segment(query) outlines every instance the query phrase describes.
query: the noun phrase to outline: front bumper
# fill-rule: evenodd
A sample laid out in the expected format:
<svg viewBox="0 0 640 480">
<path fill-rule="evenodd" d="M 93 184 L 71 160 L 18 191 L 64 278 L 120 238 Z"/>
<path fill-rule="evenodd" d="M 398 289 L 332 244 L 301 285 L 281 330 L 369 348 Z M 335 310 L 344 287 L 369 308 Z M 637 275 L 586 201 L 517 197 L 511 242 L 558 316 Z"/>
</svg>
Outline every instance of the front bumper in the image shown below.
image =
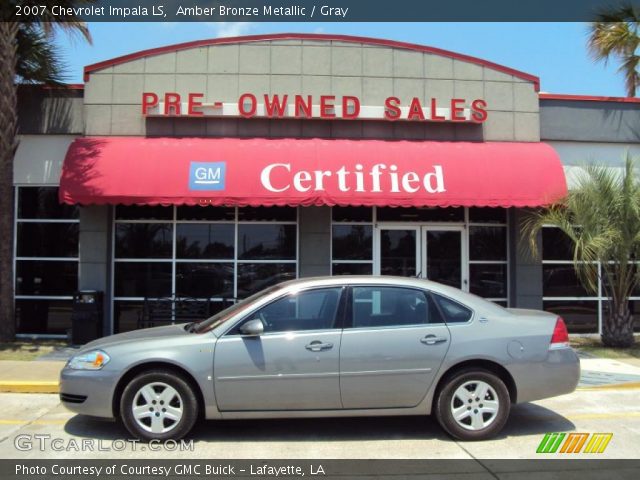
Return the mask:
<svg viewBox="0 0 640 480">
<path fill-rule="evenodd" d="M 549 350 L 547 357 L 543 362 L 512 365 L 510 370 L 517 387 L 517 404 L 571 393 L 576 389 L 580 378 L 580 364 L 579 359 L 573 349 L 568 347 Z"/>
<path fill-rule="evenodd" d="M 86 370 L 75 370 L 64 367 L 60 376 L 60 399 L 64 406 L 71 411 L 81 414 L 106 418 L 114 418 L 112 404 L 113 395 L 119 378 L 118 373 L 107 369 L 90 371 Z"/>
</svg>

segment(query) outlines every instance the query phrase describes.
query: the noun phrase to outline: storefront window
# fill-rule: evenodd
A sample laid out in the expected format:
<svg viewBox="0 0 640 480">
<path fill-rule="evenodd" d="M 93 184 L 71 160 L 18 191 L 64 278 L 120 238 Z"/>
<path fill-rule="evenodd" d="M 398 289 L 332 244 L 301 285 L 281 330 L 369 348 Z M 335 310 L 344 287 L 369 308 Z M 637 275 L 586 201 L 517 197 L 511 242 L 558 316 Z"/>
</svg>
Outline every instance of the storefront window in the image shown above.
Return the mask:
<svg viewBox="0 0 640 480">
<path fill-rule="evenodd" d="M 296 225 L 252 224 L 240 224 L 238 227 L 238 258 L 245 260 L 272 260 L 279 259 L 294 260 L 296 256 Z"/>
<path fill-rule="evenodd" d="M 506 261 L 507 250 L 506 246 L 507 236 L 506 228 L 498 226 L 477 226 L 471 225 L 469 228 L 469 255 L 471 261 L 492 261 L 497 260 L 502 261 Z"/>
<path fill-rule="evenodd" d="M 16 330 L 18 334 L 37 334 L 66 335 L 71 326 L 71 312 L 72 296 L 78 287 L 78 258 L 79 232 L 78 207 L 59 204 L 57 187 L 25 187 L 16 187 L 16 222 L 15 229 L 16 241 L 15 264 L 15 298 Z M 52 242 L 52 237 L 58 240 Z"/>
<path fill-rule="evenodd" d="M 372 235 L 373 225 L 351 225 L 335 224 L 332 228 L 332 263 L 334 275 L 347 274 L 372 273 L 373 263 L 373 239 Z"/>
<path fill-rule="evenodd" d="M 118 258 L 171 258 L 172 254 L 172 225 L 163 223 L 117 223 L 115 229 L 116 240 L 115 243 L 115 256 Z"/>
<path fill-rule="evenodd" d="M 543 285 L 543 305 L 544 309 L 561 315 L 566 322 L 570 333 L 601 333 L 601 327 L 608 315 L 608 301 L 602 280 L 598 280 L 598 287 L 596 292 L 587 291 L 579 281 L 575 271 L 573 260 L 573 246 L 569 238 L 558 228 L 550 227 L 544 227 L 542 233 Z M 633 315 L 640 318 L 640 311 L 636 307 L 640 306 L 640 288 L 631 293 L 630 306 Z M 640 331 L 637 320 L 636 329 Z"/>
<path fill-rule="evenodd" d="M 116 261 L 114 268 L 114 282 L 115 290 L 114 295 L 117 297 L 163 297 L 170 296 L 172 292 L 172 264 L 169 262 L 130 262 Z"/>
<path fill-rule="evenodd" d="M 546 299 L 543 303 L 543 309 L 561 316 L 564 320 L 570 333 L 598 333 L 598 328 L 599 302 L 596 300 L 558 300 L 550 301 Z"/>
<path fill-rule="evenodd" d="M 182 223 L 177 225 L 176 248 L 176 258 L 195 259 L 201 258 L 210 259 L 233 259 L 235 248 L 235 228 L 233 224 Z"/>
<path fill-rule="evenodd" d="M 373 215 L 374 209 L 370 207 L 332 207 L 332 275 L 371 275 L 373 271 Z"/>
<path fill-rule="evenodd" d="M 332 207 L 332 275 L 372 274 L 431 277 L 429 271 L 442 282 L 449 273 L 454 277 L 451 283 L 461 287 L 467 286 L 469 291 L 502 305 L 508 305 L 508 247 L 507 210 L 502 208 L 441 208 L 343 207 Z M 468 282 L 462 284 L 462 271 L 468 272 Z M 449 256 L 443 259 L 445 250 Z"/>
<path fill-rule="evenodd" d="M 501 208 L 476 207 L 468 209 L 469 225 L 468 229 L 469 249 L 469 291 L 475 294 L 493 301 L 501 305 L 507 306 L 508 290 L 508 259 L 507 236 L 507 210 Z"/>
<path fill-rule="evenodd" d="M 499 299 L 507 297 L 507 264 L 475 264 L 471 263 L 469 267 L 470 279 L 470 291 L 475 294 L 485 298 Z"/>
<path fill-rule="evenodd" d="M 469 221 L 472 223 L 484 223 L 507 224 L 507 209 L 490 207 L 472 207 L 468 209 L 469 213 Z"/>
<path fill-rule="evenodd" d="M 448 207 L 444 208 L 438 207 L 410 207 L 404 208 L 384 207 L 376 208 L 376 219 L 380 222 L 465 222 L 465 208 L 460 208 Z"/>
<path fill-rule="evenodd" d="M 348 222 L 352 223 L 357 222 L 371 223 L 373 220 L 373 208 L 369 207 L 332 207 L 332 218 L 333 222 Z"/>
<path fill-rule="evenodd" d="M 140 310 L 144 298 L 160 298 L 174 295 L 191 297 L 210 305 L 211 314 L 221 310 L 228 301 L 245 297 L 275 283 L 297 277 L 297 209 L 286 207 L 262 207 L 248 208 L 188 206 L 170 207 L 116 206 L 114 231 L 114 314 L 116 331 L 121 332 L 136 328 L 137 317 L 131 312 Z"/>
</svg>

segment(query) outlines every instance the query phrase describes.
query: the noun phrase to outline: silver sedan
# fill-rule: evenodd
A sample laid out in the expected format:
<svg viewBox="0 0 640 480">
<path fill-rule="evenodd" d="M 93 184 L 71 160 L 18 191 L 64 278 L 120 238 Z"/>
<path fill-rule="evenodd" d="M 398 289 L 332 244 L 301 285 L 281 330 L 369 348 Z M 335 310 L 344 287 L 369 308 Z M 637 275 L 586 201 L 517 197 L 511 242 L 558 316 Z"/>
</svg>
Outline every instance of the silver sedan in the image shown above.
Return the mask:
<svg viewBox="0 0 640 480">
<path fill-rule="evenodd" d="M 434 414 L 441 426 L 453 437 L 464 440 L 482 440 L 498 434 L 507 421 L 511 405 L 573 392 L 579 379 L 579 359 L 569 346 L 565 322 L 555 314 L 532 310 L 506 309 L 468 293 L 425 280 L 393 277 L 352 276 L 295 280 L 268 288 L 201 322 L 158 327 L 114 335 L 89 343 L 71 359 L 61 373 L 60 398 L 70 410 L 87 415 L 120 419 L 132 435 L 143 440 L 185 437 L 199 419 L 221 419 Z"/>
</svg>

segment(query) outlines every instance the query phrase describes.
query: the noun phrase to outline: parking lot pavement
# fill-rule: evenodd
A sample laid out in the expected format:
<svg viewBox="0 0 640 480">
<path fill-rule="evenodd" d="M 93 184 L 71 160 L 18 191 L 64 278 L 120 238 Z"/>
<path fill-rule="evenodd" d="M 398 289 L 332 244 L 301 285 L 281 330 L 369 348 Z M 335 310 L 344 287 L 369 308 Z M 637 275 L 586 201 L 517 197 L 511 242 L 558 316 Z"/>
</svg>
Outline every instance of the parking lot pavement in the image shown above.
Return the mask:
<svg viewBox="0 0 640 480">
<path fill-rule="evenodd" d="M 126 431 L 116 423 L 74 415 L 60 404 L 56 395 L 40 394 L 0 394 L 0 458 L 36 459 L 57 458 L 228 458 L 292 459 L 365 458 L 459 459 L 464 458 L 488 459 L 497 458 L 562 458 L 557 455 L 543 455 L 534 453 L 546 432 L 614 433 L 605 453 L 598 455 L 582 454 L 571 458 L 640 458 L 640 451 L 637 447 L 640 436 L 640 412 L 637 406 L 638 390 L 582 391 L 564 396 L 514 407 L 508 424 L 499 438 L 490 441 L 466 443 L 453 441 L 443 433 L 433 418 L 425 417 L 378 417 L 339 419 L 262 420 L 204 422 L 193 431 L 193 451 L 168 451 L 157 445 L 158 451 L 150 451 L 148 446 L 119 441 L 127 438 Z M 16 441 L 22 441 L 23 450 L 16 448 Z M 30 441 L 33 448 L 27 450 Z M 45 449 L 39 448 L 41 441 Z"/>
</svg>

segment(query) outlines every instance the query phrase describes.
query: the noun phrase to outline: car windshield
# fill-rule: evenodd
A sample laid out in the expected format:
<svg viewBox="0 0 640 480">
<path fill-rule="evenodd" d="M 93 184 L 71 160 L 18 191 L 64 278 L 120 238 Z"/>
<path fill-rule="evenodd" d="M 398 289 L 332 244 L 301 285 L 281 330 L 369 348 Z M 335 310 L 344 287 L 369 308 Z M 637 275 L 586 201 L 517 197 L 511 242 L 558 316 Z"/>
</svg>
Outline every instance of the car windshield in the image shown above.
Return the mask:
<svg viewBox="0 0 640 480">
<path fill-rule="evenodd" d="M 198 333 L 201 333 L 212 330 L 242 311 L 249 308 L 252 304 L 261 298 L 274 292 L 282 288 L 282 285 L 275 285 L 252 295 L 225 309 L 203 321 L 197 323 L 193 326 L 191 331 Z"/>
</svg>

